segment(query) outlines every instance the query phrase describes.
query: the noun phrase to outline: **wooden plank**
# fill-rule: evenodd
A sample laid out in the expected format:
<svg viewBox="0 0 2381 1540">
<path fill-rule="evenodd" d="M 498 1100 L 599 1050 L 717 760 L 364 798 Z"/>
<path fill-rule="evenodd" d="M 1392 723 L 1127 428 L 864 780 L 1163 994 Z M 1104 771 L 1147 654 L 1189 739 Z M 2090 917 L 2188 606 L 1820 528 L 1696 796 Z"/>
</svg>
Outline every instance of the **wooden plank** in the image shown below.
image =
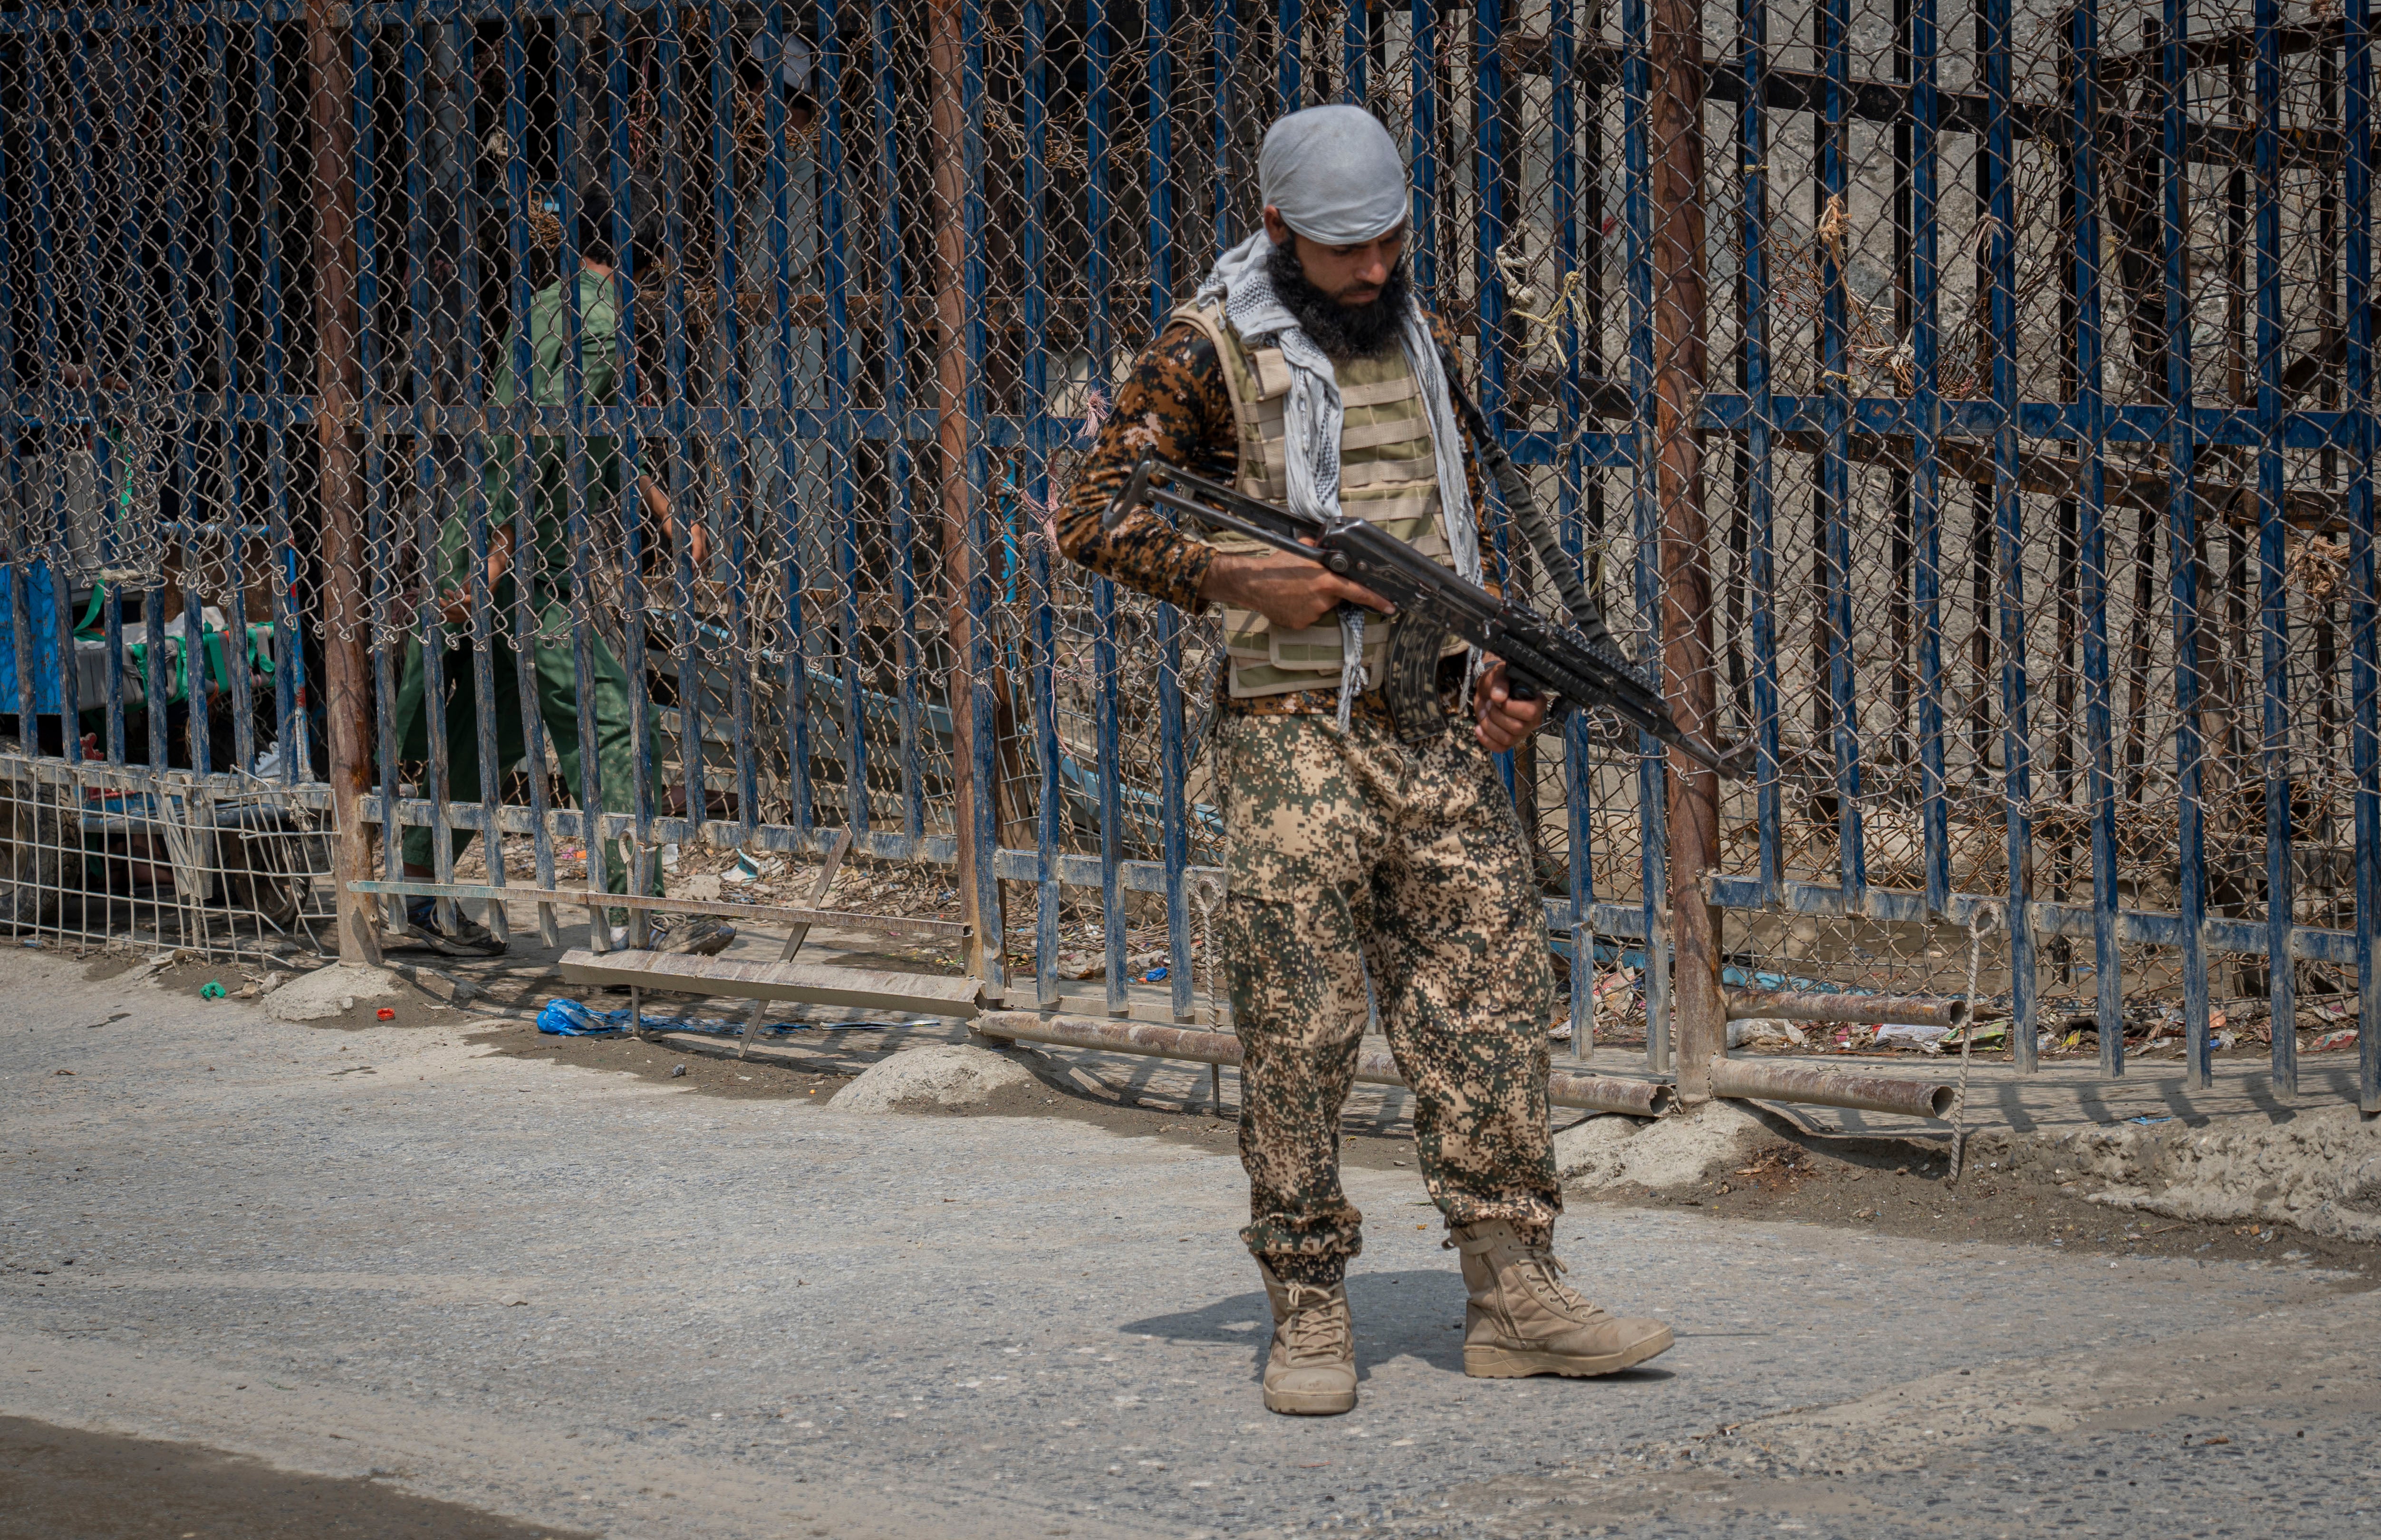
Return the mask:
<svg viewBox="0 0 2381 1540">
<path fill-rule="evenodd" d="M 951 977 L 791 962 L 697 957 L 644 950 L 622 950 L 601 954 L 575 948 L 562 956 L 558 965 L 565 980 L 575 984 L 617 985 L 702 995 L 828 1005 L 850 1008 L 904 1011 L 959 1019 L 972 1019 L 981 1009 L 982 980 L 971 977 Z"/>
<path fill-rule="evenodd" d="M 354 892 L 469 899 L 500 898 L 571 904 L 582 908 L 618 908 L 709 915 L 868 931 L 884 935 L 933 940 L 965 940 L 971 929 L 964 922 L 871 914 L 801 907 L 671 898 L 572 889 L 547 889 L 525 886 L 374 880 L 358 880 L 348 885 Z"/>
</svg>

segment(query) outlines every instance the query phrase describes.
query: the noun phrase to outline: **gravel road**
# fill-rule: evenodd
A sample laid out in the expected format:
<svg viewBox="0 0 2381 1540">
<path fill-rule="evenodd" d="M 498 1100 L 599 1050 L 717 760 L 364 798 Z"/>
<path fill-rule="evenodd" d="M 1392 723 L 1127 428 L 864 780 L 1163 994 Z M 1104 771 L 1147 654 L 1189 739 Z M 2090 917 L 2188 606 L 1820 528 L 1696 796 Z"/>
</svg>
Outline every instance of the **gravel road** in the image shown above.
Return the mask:
<svg viewBox="0 0 2381 1540">
<path fill-rule="evenodd" d="M 1246 1193 L 1231 1154 L 1053 1118 L 851 1118 L 806 1096 L 720 1098 L 615 1072 L 491 1054 L 458 1011 L 430 1026 L 316 1030 L 125 980 L 90 982 L 82 962 L 12 947 L 0 969 L 0 1417 L 185 1442 L 559 1531 L 629 1536 L 1233 1535 L 1341 1527 L 1402 1534 L 2021 1534 L 2058 1522 L 2090 1534 L 2369 1534 L 2381 1486 L 2369 1431 L 2381 1399 L 2381 1301 L 2356 1278 L 2303 1265 L 2091 1256 L 1580 1204 L 1559 1232 L 1575 1283 L 1613 1308 L 1669 1317 L 1679 1345 L 1644 1371 L 1603 1381 L 1470 1382 L 1459 1374 L 1460 1283 L 1411 1170 L 1350 1170 L 1370 1241 L 1351 1277 L 1365 1399 L 1347 1419 L 1274 1419 L 1258 1403 L 1264 1297 L 1235 1236 Z"/>
</svg>

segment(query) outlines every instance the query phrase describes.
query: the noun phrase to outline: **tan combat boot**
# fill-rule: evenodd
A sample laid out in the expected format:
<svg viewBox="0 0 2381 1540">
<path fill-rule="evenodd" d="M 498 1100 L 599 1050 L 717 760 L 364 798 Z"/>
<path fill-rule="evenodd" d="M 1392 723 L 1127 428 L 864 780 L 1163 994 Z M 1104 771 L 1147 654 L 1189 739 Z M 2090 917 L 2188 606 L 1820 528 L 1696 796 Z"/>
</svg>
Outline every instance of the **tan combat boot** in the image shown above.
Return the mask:
<svg viewBox="0 0 2381 1540">
<path fill-rule="evenodd" d="M 1260 1262 L 1276 1326 L 1264 1379 L 1264 1402 L 1269 1412 L 1296 1415 L 1329 1415 L 1349 1412 L 1357 1405 L 1357 1379 L 1352 1349 L 1352 1327 L 1344 1284 L 1326 1289 L 1277 1279 L 1270 1267 Z"/>
<path fill-rule="evenodd" d="M 1616 1318 L 1560 1283 L 1563 1267 L 1547 1247 L 1530 1245 L 1509 1221 L 1495 1220 L 1457 1228 L 1453 1235 L 1469 1296 L 1464 1350 L 1465 1372 L 1473 1377 L 1520 1377 L 1544 1374 L 1592 1377 L 1629 1368 L 1663 1352 L 1674 1343 L 1671 1328 L 1656 1320 Z"/>
</svg>

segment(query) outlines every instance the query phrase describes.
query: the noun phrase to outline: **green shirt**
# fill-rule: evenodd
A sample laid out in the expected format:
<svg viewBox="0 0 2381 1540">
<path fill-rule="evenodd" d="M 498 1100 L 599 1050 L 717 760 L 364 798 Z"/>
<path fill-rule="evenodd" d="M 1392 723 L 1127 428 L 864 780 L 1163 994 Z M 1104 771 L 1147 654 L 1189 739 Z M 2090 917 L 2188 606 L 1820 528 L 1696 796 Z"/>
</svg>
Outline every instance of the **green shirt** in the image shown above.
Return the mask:
<svg viewBox="0 0 2381 1540">
<path fill-rule="evenodd" d="M 537 433 L 527 439 L 531 490 L 531 550 L 514 554 L 513 573 L 528 572 L 541 625 L 568 599 L 571 562 L 569 537 L 570 483 L 566 437 Z M 618 280 L 583 270 L 577 276 L 583 404 L 591 409 L 620 405 L 624 338 Z M 531 362 L 530 404 L 564 409 L 571 404 L 568 362 L 571 321 L 563 280 L 557 279 L 531 299 L 528 335 Z M 488 439 L 482 483 L 492 546 L 515 519 L 516 439 L 512 434 L 496 434 Z M 584 438 L 587 515 L 599 518 L 635 477 L 624 473 L 617 442 L 611 435 L 591 434 Z M 463 507 L 442 525 L 438 555 L 438 593 L 469 593 L 477 565 L 472 555 L 470 510 Z M 493 390 L 494 405 L 509 408 L 520 397 L 514 368 L 519 335 L 507 348 Z M 509 583 L 499 585 L 498 605 L 511 603 Z"/>
</svg>

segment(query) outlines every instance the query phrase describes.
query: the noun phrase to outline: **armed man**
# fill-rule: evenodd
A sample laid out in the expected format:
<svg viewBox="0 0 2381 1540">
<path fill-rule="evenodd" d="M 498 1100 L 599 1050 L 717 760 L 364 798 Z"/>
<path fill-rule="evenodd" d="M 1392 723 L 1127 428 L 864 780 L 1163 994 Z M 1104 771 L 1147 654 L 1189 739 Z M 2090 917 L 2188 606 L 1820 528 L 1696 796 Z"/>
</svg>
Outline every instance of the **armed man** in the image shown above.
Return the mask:
<svg viewBox="0 0 2381 1540">
<path fill-rule="evenodd" d="M 1067 554 L 1098 572 L 1193 613 L 1220 607 L 1227 647 L 1227 692 L 1214 749 L 1226 807 L 1227 885 L 1222 947 L 1243 1063 L 1239 1149 L 1251 1183 L 1251 1223 L 1240 1232 L 1261 1269 L 1276 1324 L 1263 1393 L 1275 1412 L 1330 1415 L 1354 1408 L 1357 1381 L 1344 1270 L 1361 1248 L 1361 1218 L 1338 1180 L 1337 1129 L 1374 991 L 1387 1042 L 1411 1091 L 1419 1162 L 1468 1288 L 1465 1372 L 1489 1377 L 1606 1375 L 1644 1362 L 1672 1344 L 1667 1325 L 1613 1316 L 1565 1286 L 1550 1241 L 1561 1202 L 1547 1119 L 1548 1022 L 1555 996 L 1544 916 L 1513 805 L 1489 758 L 1538 730 L 1545 702 L 1511 688 L 1504 664 L 1444 637 L 1405 638 L 1380 596 L 1325 567 L 1241 538 L 1193 539 L 1145 507 L 1104 531 L 1103 515 L 1146 455 L 1304 514 L 1359 516 L 1476 583 L 1495 539 L 1472 453 L 1455 415 L 1451 340 L 1409 290 L 1403 259 L 1410 196 L 1403 162 L 1388 132 L 1362 108 L 1332 105 L 1292 114 L 1271 126 L 1259 157 L 1264 229 L 1224 255 L 1132 369 L 1071 495 L 1060 533 Z M 1380 682 L 1416 643 L 1437 653 L 1435 699 L 1395 712 Z"/>
</svg>

